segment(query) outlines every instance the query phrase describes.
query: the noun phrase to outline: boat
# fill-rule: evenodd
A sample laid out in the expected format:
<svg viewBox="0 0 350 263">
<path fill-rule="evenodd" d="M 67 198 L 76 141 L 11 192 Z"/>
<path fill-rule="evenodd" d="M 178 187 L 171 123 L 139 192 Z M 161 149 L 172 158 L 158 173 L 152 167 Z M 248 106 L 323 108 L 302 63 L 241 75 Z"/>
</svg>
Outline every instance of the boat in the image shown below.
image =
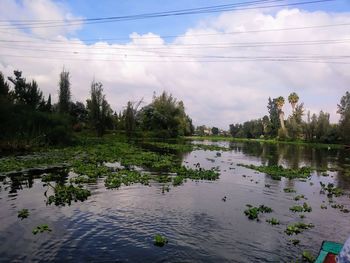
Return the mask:
<svg viewBox="0 0 350 263">
<path fill-rule="evenodd" d="M 319 254 L 315 262 L 316 263 L 336 263 L 336 257 L 340 252 L 343 246 L 343 244 L 338 243 L 330 241 L 323 241 L 322 246 L 320 250 Z"/>
</svg>

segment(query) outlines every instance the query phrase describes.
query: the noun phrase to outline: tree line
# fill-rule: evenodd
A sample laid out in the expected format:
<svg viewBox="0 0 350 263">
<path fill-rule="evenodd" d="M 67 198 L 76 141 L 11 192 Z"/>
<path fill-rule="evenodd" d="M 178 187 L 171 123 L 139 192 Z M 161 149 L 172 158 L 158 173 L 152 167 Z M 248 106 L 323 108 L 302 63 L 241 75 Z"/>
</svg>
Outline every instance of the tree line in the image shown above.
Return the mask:
<svg viewBox="0 0 350 263">
<path fill-rule="evenodd" d="M 71 82 L 70 73 L 64 69 L 59 75 L 58 90 L 58 102 L 53 105 L 50 94 L 46 99 L 35 80 L 28 81 L 23 75 L 21 71 L 15 70 L 13 76 L 6 78 L 0 71 L 0 149 L 19 149 L 39 145 L 46 145 L 69 144 L 74 142 L 75 134 L 82 131 L 93 132 L 100 137 L 110 130 L 125 133 L 128 137 L 143 136 L 166 138 L 172 138 L 185 135 L 191 135 L 194 130 L 191 119 L 185 112 L 185 107 L 182 101 L 179 101 L 170 94 L 164 92 L 158 96 L 154 94 L 152 102 L 146 106 L 140 107 L 143 101 L 135 102 L 129 101 L 124 109 L 118 113 L 110 106 L 103 91 L 103 83 L 93 80 L 90 87 L 90 96 L 85 103 L 79 101 L 73 102 L 71 95 Z"/>
<path fill-rule="evenodd" d="M 301 140 L 309 142 L 332 143 L 350 143 L 350 93 L 346 92 L 342 97 L 339 104 L 337 105 L 338 109 L 337 113 L 341 115 L 338 124 L 330 124 L 330 114 L 321 110 L 318 115 L 314 113 L 312 116 L 309 110 L 305 116 L 304 104 L 299 102 L 299 96 L 294 92 L 288 96 L 288 101 L 292 109 L 292 113 L 285 120 L 285 115 L 283 109 L 285 105 L 285 99 L 281 96 L 273 99 L 269 98 L 267 106 L 268 114 L 259 119 L 229 125 L 229 131 L 231 136 L 241 138 L 276 138 L 282 140 Z"/>
</svg>

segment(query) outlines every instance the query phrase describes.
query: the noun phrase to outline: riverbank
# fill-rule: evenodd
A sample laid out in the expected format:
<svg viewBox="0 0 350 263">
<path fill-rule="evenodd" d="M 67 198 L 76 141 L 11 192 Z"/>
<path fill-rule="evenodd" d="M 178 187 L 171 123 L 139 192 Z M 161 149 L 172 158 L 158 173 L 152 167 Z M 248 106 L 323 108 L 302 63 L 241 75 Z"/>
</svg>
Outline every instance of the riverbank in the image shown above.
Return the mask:
<svg viewBox="0 0 350 263">
<path fill-rule="evenodd" d="M 189 140 L 196 140 L 201 141 L 205 140 L 214 141 L 222 141 L 243 142 L 257 142 L 262 143 L 279 144 L 300 145 L 308 146 L 313 147 L 319 148 L 334 149 L 342 149 L 346 148 L 346 145 L 338 144 L 334 144 L 316 143 L 301 141 L 284 141 L 273 139 L 254 139 L 242 138 L 238 138 L 219 136 L 187 136 L 186 139 Z"/>
</svg>

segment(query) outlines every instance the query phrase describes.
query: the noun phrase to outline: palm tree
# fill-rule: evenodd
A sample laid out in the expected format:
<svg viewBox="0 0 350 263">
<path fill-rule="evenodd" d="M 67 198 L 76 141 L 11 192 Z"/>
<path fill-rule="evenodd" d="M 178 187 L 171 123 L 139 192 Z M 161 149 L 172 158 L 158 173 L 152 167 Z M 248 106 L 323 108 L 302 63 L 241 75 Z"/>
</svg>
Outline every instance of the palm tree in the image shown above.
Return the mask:
<svg viewBox="0 0 350 263">
<path fill-rule="evenodd" d="M 281 96 L 277 98 L 276 98 L 275 102 L 276 102 L 277 107 L 279 111 L 279 115 L 281 127 L 284 131 L 285 130 L 284 119 L 284 113 L 282 109 L 284 105 L 285 101 L 283 97 Z"/>
<path fill-rule="evenodd" d="M 292 107 L 293 111 L 293 113 L 294 113 L 297 102 L 298 104 L 299 96 L 294 92 L 292 93 L 288 96 L 288 100 Z"/>
</svg>

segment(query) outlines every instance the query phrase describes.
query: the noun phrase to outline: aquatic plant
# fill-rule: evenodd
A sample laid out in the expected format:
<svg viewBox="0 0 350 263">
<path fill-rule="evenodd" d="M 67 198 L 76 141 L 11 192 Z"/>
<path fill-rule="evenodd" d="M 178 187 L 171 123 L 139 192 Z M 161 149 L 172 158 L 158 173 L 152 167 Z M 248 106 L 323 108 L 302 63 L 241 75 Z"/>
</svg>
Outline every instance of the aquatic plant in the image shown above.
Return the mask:
<svg viewBox="0 0 350 263">
<path fill-rule="evenodd" d="M 289 209 L 294 212 L 311 212 L 312 210 L 311 206 L 310 206 L 306 203 L 304 201 L 303 206 L 297 205 L 295 205 L 290 208 Z"/>
<path fill-rule="evenodd" d="M 22 218 L 20 219 L 22 220 L 26 218 L 28 218 L 29 214 L 29 210 L 27 209 L 23 209 L 19 211 L 18 212 L 18 218 Z"/>
<path fill-rule="evenodd" d="M 128 185 L 136 183 L 140 183 L 144 185 L 148 185 L 149 184 L 150 176 L 147 174 L 143 174 L 137 171 L 123 169 L 113 173 L 109 172 L 107 176 L 105 179 L 105 185 L 107 189 L 119 188 L 122 184 L 127 186 Z"/>
<path fill-rule="evenodd" d="M 335 187 L 333 183 L 328 183 L 327 186 L 322 182 L 320 182 L 321 188 L 321 192 L 323 192 L 327 193 L 327 196 L 330 197 L 334 196 L 338 197 L 344 194 L 344 193 L 343 189 L 336 187 Z"/>
<path fill-rule="evenodd" d="M 156 234 L 154 237 L 154 245 L 157 246 L 162 247 L 166 244 L 168 243 L 167 237 L 166 239 L 164 236 L 163 236 L 159 234 Z"/>
<path fill-rule="evenodd" d="M 327 206 L 323 204 L 321 204 L 320 208 L 323 209 L 327 209 Z"/>
<path fill-rule="evenodd" d="M 294 197 L 295 202 L 296 201 L 299 201 L 301 199 L 306 199 L 304 195 L 298 195 Z"/>
<path fill-rule="evenodd" d="M 72 201 L 85 201 L 91 194 L 92 193 L 88 190 L 79 185 L 77 186 L 73 186 L 72 184 L 68 185 L 57 184 L 56 186 L 48 185 L 52 187 L 54 191 L 54 195 L 49 196 L 47 200 L 47 204 L 50 205 L 53 203 L 57 206 L 65 206 L 66 204 L 71 205 Z M 46 196 L 46 191 L 45 194 Z"/>
<path fill-rule="evenodd" d="M 283 191 L 287 193 L 294 193 L 297 191 L 295 189 L 291 188 L 287 188 L 289 187 L 283 189 Z"/>
<path fill-rule="evenodd" d="M 279 225 L 280 224 L 279 220 L 278 220 L 275 218 L 270 218 L 272 219 L 267 219 L 266 222 L 272 225 Z"/>
<path fill-rule="evenodd" d="M 173 179 L 173 185 L 176 186 L 183 184 L 184 178 L 181 176 L 175 176 Z"/>
<path fill-rule="evenodd" d="M 311 167 L 303 167 L 295 169 L 289 168 L 285 168 L 282 166 L 272 165 L 274 166 L 263 166 L 265 165 L 258 166 L 251 164 L 250 165 L 244 164 L 237 164 L 237 166 L 239 166 L 251 169 L 270 175 L 273 178 L 271 179 L 280 180 L 282 176 L 290 179 L 299 178 L 307 178 L 311 175 L 312 169 Z"/>
<path fill-rule="evenodd" d="M 294 224 L 288 225 L 285 231 L 286 234 L 289 235 L 298 234 L 302 232 L 307 229 L 312 228 L 315 226 L 311 223 L 307 224 L 302 222 L 299 222 Z"/>
<path fill-rule="evenodd" d="M 259 207 L 253 207 L 252 205 L 248 204 L 247 205 L 245 205 L 249 208 L 245 210 L 244 213 L 248 218 L 252 220 L 257 219 L 255 220 L 259 221 L 259 218 L 258 217 L 260 213 L 271 213 L 273 211 L 272 208 L 268 207 L 264 205 L 260 205 Z"/>
<path fill-rule="evenodd" d="M 302 254 L 302 259 L 307 262 L 311 263 L 315 262 L 315 257 L 310 253 L 312 252 L 307 251 L 303 251 Z"/>
<path fill-rule="evenodd" d="M 38 226 L 32 230 L 32 233 L 35 235 L 39 233 L 47 232 L 51 232 L 52 231 L 47 224 L 43 224 Z"/>
<path fill-rule="evenodd" d="M 298 245 L 300 242 L 300 240 L 296 239 L 290 239 L 292 240 L 288 240 L 294 245 Z"/>
</svg>

